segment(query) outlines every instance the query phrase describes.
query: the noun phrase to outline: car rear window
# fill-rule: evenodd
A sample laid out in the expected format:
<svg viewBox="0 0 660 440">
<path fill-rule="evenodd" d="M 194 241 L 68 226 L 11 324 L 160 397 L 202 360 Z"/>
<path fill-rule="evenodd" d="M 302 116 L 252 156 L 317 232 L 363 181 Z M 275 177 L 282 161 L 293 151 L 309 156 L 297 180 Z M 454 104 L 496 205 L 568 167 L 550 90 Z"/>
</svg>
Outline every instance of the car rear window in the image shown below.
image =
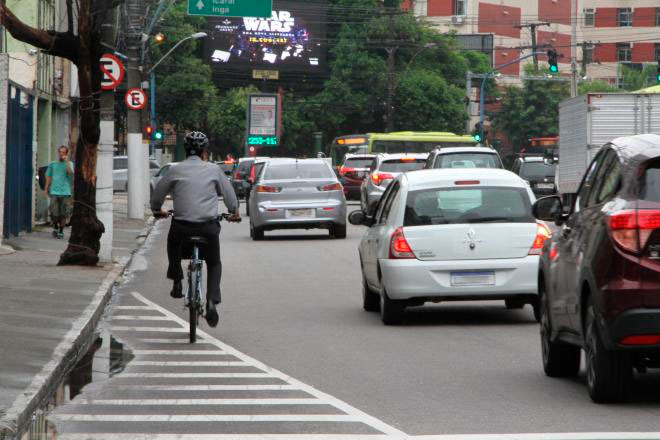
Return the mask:
<svg viewBox="0 0 660 440">
<path fill-rule="evenodd" d="M 241 174 L 245 174 L 248 173 L 250 168 L 254 162 L 253 158 L 250 160 L 245 160 L 239 163 L 238 170 Z"/>
<path fill-rule="evenodd" d="M 447 224 L 478 223 L 523 223 L 536 222 L 531 213 L 531 203 L 528 195 L 524 189 L 520 188 L 492 187 L 470 187 L 468 188 L 443 188 L 412 191 L 408 193 L 404 221 L 404 226 L 417 226 Z"/>
<path fill-rule="evenodd" d="M 484 153 L 471 153 L 468 152 L 464 153 L 441 154 L 437 157 L 434 164 L 434 168 L 502 168 L 501 162 L 496 154 Z"/>
<path fill-rule="evenodd" d="M 322 163 L 304 163 L 271 164 L 266 170 L 264 177 L 265 180 L 282 180 L 305 179 L 314 179 L 331 178 L 335 176 L 327 165 Z"/>
<path fill-rule="evenodd" d="M 369 168 L 373 162 L 373 158 L 369 157 L 353 157 L 351 158 L 347 158 L 344 163 L 344 166 L 350 168 Z"/>
<path fill-rule="evenodd" d="M 543 162 L 526 162 L 522 164 L 520 175 L 523 179 L 546 178 L 555 178 L 555 172 L 556 164 L 547 164 Z"/>
<path fill-rule="evenodd" d="M 425 159 L 399 159 L 395 160 L 387 160 L 380 164 L 379 171 L 388 172 L 397 172 L 401 173 L 410 171 L 419 170 L 423 169 L 426 161 Z"/>
<path fill-rule="evenodd" d="M 120 170 L 127 169 L 127 158 L 115 158 L 113 162 L 113 169 L 116 170 Z"/>
<path fill-rule="evenodd" d="M 654 202 L 660 202 L 660 161 L 656 161 L 646 168 L 642 182 L 640 196 L 642 200 Z"/>
</svg>

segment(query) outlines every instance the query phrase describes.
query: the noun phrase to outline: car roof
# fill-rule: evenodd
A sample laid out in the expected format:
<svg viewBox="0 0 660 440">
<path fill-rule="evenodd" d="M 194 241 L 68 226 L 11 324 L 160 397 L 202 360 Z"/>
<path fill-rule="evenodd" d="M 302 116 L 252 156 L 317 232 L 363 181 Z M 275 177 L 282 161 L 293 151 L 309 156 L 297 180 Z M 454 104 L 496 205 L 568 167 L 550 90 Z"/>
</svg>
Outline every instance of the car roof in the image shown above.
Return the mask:
<svg viewBox="0 0 660 440">
<path fill-rule="evenodd" d="M 507 170 L 490 168 L 478 169 L 459 169 L 448 168 L 444 169 L 431 169 L 415 171 L 405 173 L 403 178 L 407 179 L 410 190 L 429 188 L 441 186 L 455 187 L 454 182 L 458 180 L 479 180 L 479 185 L 488 186 L 503 186 L 527 189 L 528 185 L 524 180 L 514 173 Z"/>
<path fill-rule="evenodd" d="M 619 154 L 630 160 L 633 158 L 635 162 L 640 162 L 659 157 L 660 155 L 660 135 L 652 134 L 642 134 L 633 136 L 617 138 L 611 141 L 611 144 Z"/>
<path fill-rule="evenodd" d="M 388 160 L 394 160 L 408 157 L 418 159 L 424 159 L 428 158 L 428 153 L 382 153 L 377 156 L 383 161 Z"/>
<path fill-rule="evenodd" d="M 371 158 L 377 157 L 376 156 L 376 154 L 368 153 L 347 153 L 344 155 L 344 159 L 348 159 L 356 157 Z"/>
<path fill-rule="evenodd" d="M 290 158 L 275 158 L 267 161 L 269 163 L 276 162 L 279 164 L 283 164 L 306 163 L 317 163 L 328 164 L 327 160 L 320 158 L 308 158 L 304 159 Z"/>
<path fill-rule="evenodd" d="M 466 146 L 464 147 L 445 147 L 437 149 L 437 154 L 440 155 L 444 154 L 461 153 L 471 152 L 498 155 L 497 151 L 493 149 L 488 147 L 470 146 Z"/>
</svg>

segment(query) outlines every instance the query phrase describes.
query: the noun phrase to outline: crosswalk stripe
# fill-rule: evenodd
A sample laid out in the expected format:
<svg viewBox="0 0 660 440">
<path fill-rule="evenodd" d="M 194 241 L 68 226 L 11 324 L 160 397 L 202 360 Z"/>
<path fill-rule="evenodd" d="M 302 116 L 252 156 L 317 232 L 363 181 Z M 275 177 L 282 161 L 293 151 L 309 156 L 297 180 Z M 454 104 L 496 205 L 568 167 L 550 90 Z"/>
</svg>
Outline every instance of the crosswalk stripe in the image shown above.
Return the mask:
<svg viewBox="0 0 660 440">
<path fill-rule="evenodd" d="M 292 414 L 254 415 L 220 415 L 216 414 L 200 415 L 169 415 L 165 414 L 157 415 L 137 415 L 133 414 L 119 415 L 111 415 L 105 414 L 101 415 L 83 414 L 57 414 L 53 418 L 58 421 L 95 422 L 205 422 L 359 422 L 360 420 L 352 415 L 338 415 Z"/>
<path fill-rule="evenodd" d="M 298 390 L 298 388 L 292 385 L 142 385 L 138 384 L 134 385 L 130 384 L 131 385 L 115 385 L 114 388 L 128 388 L 138 390 L 142 389 L 146 390 L 179 391 L 265 391 L 269 390 L 282 391 Z"/>
<path fill-rule="evenodd" d="M 111 318 L 112 321 L 123 320 L 148 321 L 170 321 L 170 319 L 162 315 L 116 315 Z"/>
<path fill-rule="evenodd" d="M 279 399 L 272 398 L 252 399 L 248 398 L 242 399 L 221 399 L 213 398 L 203 399 L 198 398 L 194 399 L 87 399 L 74 402 L 80 405 L 118 405 L 122 406 L 137 405 L 326 405 L 326 403 L 315 398 L 299 399 L 301 398 Z"/>
<path fill-rule="evenodd" d="M 138 327 L 130 326 L 111 326 L 110 330 L 114 332 L 119 332 L 123 331 L 132 332 L 159 332 L 182 333 L 187 333 L 188 329 L 181 327 L 156 327 L 142 326 Z M 182 343 L 182 340 L 177 341 Z"/>
<path fill-rule="evenodd" d="M 135 355 L 168 355 L 166 356 L 175 355 L 193 355 L 197 356 L 202 355 L 211 355 L 218 356 L 220 355 L 227 356 L 227 352 L 220 350 L 152 350 L 144 349 L 146 350 L 139 349 L 141 350 L 130 350 Z"/>
<path fill-rule="evenodd" d="M 151 338 L 137 338 L 137 341 L 153 344 L 181 344 L 182 346 L 191 347 L 187 339 L 183 339 Z M 201 338 L 197 338 L 196 345 L 203 344 L 212 344 L 212 342 Z"/>
<path fill-rule="evenodd" d="M 152 307 L 146 306 L 139 306 L 120 305 L 111 307 L 115 310 L 148 310 L 153 311 Z"/>
<path fill-rule="evenodd" d="M 243 361 L 193 361 L 185 362 L 163 361 L 132 361 L 130 366 L 179 366 L 183 367 L 206 366 L 215 366 L 219 367 L 226 366 L 249 366 L 251 365 Z"/>
</svg>

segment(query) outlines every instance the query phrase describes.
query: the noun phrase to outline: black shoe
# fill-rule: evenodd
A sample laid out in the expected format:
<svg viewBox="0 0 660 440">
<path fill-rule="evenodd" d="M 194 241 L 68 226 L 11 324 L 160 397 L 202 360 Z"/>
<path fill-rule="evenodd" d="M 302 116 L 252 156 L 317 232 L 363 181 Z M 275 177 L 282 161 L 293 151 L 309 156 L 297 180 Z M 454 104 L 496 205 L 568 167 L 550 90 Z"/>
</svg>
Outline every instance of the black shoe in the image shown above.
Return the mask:
<svg viewBox="0 0 660 440">
<path fill-rule="evenodd" d="M 205 318 L 207 322 L 210 327 L 216 327 L 218 323 L 219 319 L 219 316 L 217 311 L 216 306 L 212 301 L 208 301 L 206 305 L 206 313 Z"/>
<path fill-rule="evenodd" d="M 172 289 L 170 293 L 170 294 L 172 298 L 176 298 L 178 299 L 183 297 L 182 288 L 182 284 L 180 280 L 178 281 L 174 281 Z"/>
</svg>

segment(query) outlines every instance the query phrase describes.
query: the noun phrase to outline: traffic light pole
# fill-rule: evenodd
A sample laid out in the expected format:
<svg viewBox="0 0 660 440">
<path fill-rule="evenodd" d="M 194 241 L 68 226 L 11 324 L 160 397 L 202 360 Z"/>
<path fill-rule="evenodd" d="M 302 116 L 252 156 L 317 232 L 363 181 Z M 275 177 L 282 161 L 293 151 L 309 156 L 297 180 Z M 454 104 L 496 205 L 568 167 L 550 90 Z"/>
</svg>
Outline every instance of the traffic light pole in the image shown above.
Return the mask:
<svg viewBox="0 0 660 440">
<path fill-rule="evenodd" d="M 536 51 L 503 64 L 492 69 L 490 72 L 486 73 L 481 83 L 480 90 L 480 116 L 479 121 L 480 135 L 482 142 L 484 139 L 484 131 L 483 127 L 484 119 L 484 107 L 485 101 L 484 97 L 485 89 L 485 85 L 488 79 L 490 78 L 501 69 L 507 66 L 521 61 L 527 59 L 531 57 L 535 57 L 539 55 L 543 55 L 545 52 L 540 51 Z"/>
<path fill-rule="evenodd" d="M 149 75 L 150 102 L 150 123 L 152 128 L 156 131 L 156 87 L 155 72 L 151 71 Z M 150 155 L 155 154 L 155 143 L 153 137 L 150 141 Z"/>
</svg>

